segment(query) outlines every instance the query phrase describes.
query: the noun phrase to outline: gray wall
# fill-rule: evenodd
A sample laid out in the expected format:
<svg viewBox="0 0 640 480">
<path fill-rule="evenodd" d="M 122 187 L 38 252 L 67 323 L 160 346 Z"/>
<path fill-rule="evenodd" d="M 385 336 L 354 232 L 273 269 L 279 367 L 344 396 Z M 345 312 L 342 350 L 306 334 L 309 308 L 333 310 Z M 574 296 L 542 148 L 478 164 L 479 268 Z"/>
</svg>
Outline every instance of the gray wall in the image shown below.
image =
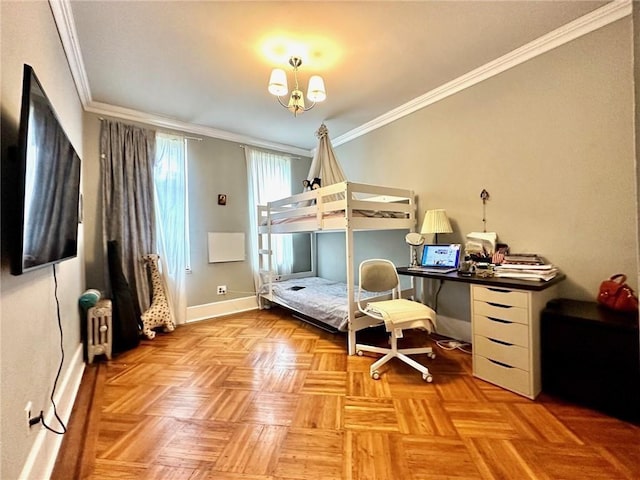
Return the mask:
<svg viewBox="0 0 640 480">
<path fill-rule="evenodd" d="M 0 477 L 4 479 L 17 479 L 40 428 L 26 429 L 24 407 L 28 401 L 33 401 L 33 412 L 48 411 L 50 407 L 49 397 L 60 359 L 59 336 L 54 295 L 54 281 L 51 267 L 14 277 L 9 272 L 5 241 L 7 225 L 2 224 L 3 240 L 0 294 L 1 302 L 0 338 L 1 415 L 2 423 L 0 427 L 1 459 Z M 83 161 L 83 177 L 85 164 L 82 133 L 83 113 L 51 13 L 48 2 L 0 2 L 0 8 L 2 89 L 1 94 L 2 116 L 2 162 L 7 162 L 7 146 L 16 143 L 20 110 L 23 63 L 29 63 L 34 69 L 53 105 L 67 134 Z M 77 301 L 84 288 L 83 243 L 84 225 L 80 225 L 79 247 L 80 257 L 57 265 L 58 290 L 66 360 L 60 379 L 65 377 L 72 358 L 80 344 L 80 320 Z"/>
<path fill-rule="evenodd" d="M 250 243 L 249 214 L 246 163 L 244 151 L 238 143 L 215 139 L 205 138 L 201 142 L 190 141 L 188 145 L 189 179 L 189 192 L 191 261 L 192 273 L 187 276 L 187 306 L 205 305 L 209 303 L 252 295 L 254 291 L 253 279 L 249 257 L 254 253 L 249 250 Z M 245 232 L 246 261 L 240 262 L 208 263 L 207 232 Z M 292 160 L 292 179 L 294 192 L 303 190 L 301 183 L 308 171 L 311 159 L 306 158 Z M 229 293 L 223 297 L 216 295 L 216 285 L 226 285 Z M 217 196 L 221 193 L 227 194 L 227 206 L 217 206 Z"/>
<path fill-rule="evenodd" d="M 538 252 L 559 266 L 568 277 L 560 286 L 560 296 L 593 301 L 601 280 L 616 272 L 627 272 L 631 286 L 637 290 L 637 241 L 636 164 L 634 149 L 633 74 L 631 19 L 627 17 L 518 66 L 335 149 L 349 180 L 411 188 L 418 194 L 420 220 L 427 209 L 445 208 L 452 221 L 454 233 L 438 236 L 440 241 L 463 242 L 467 232 L 483 230 L 480 191 L 487 188 L 491 196 L 486 208 L 487 230 L 497 232 L 500 240 L 509 244 L 512 252 Z M 469 311 L 455 306 L 468 301 L 468 288 L 463 285 L 446 284 L 440 294 L 439 313 L 459 318 Z"/>
<path fill-rule="evenodd" d="M 189 306 L 205 304 L 235 297 L 237 292 L 248 292 L 254 289 L 249 261 L 208 264 L 207 232 L 245 232 L 245 252 L 248 252 L 248 217 L 247 178 L 244 151 L 237 143 L 221 140 L 205 138 L 201 141 L 188 141 L 188 159 L 191 261 L 192 273 L 187 276 L 187 302 Z M 216 295 L 216 285 L 226 285 L 230 293 L 223 297 Z M 217 194 L 227 194 L 227 203 L 224 207 L 217 204 Z"/>
<path fill-rule="evenodd" d="M 105 280 L 106 245 L 103 245 L 102 235 L 102 220 L 101 205 L 102 193 L 100 177 L 100 159 L 99 155 L 100 133 L 100 121 L 97 115 L 85 113 L 84 132 L 85 155 L 84 162 L 84 194 L 83 199 L 84 223 L 86 231 L 85 246 L 85 262 L 86 282 L 88 287 L 104 290 Z"/>
<path fill-rule="evenodd" d="M 635 114 L 634 118 L 635 122 L 635 146 L 636 168 L 636 194 L 637 198 L 636 205 L 636 210 L 640 213 L 640 169 L 638 165 L 638 153 L 640 150 L 640 134 L 638 127 L 640 124 L 640 63 L 637 59 L 640 52 L 640 11 L 634 4 L 632 13 L 633 33 L 633 49 L 634 69 L 633 74 L 634 78 L 635 106 Z M 637 239 L 636 250 L 640 263 L 640 220 L 637 223 Z M 638 280 L 640 286 L 640 267 L 637 272 Z"/>
</svg>

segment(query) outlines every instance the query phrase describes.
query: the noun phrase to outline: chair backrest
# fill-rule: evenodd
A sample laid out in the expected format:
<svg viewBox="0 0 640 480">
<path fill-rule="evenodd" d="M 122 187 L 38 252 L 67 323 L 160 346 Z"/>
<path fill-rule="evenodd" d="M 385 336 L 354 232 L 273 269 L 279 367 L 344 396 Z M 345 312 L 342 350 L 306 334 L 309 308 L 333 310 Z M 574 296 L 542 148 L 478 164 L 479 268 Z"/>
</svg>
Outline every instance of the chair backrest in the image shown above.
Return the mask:
<svg viewBox="0 0 640 480">
<path fill-rule="evenodd" d="M 391 261 L 384 259 L 370 259 L 362 261 L 359 267 L 359 283 L 357 303 L 360 310 L 364 312 L 364 308 L 361 304 L 361 294 L 363 290 L 370 292 L 379 293 L 392 291 L 392 298 L 400 298 L 400 284 L 395 265 Z"/>
</svg>

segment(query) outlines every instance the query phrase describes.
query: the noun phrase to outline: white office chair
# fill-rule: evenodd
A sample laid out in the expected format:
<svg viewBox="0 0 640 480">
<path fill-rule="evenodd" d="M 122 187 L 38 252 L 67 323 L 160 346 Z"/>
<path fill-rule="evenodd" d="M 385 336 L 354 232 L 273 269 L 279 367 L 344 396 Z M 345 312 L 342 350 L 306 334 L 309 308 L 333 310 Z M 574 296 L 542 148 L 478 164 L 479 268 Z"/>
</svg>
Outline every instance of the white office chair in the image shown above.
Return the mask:
<svg viewBox="0 0 640 480">
<path fill-rule="evenodd" d="M 385 328 L 390 334 L 390 348 L 385 348 L 361 344 L 356 344 L 356 352 L 361 357 L 364 351 L 385 354 L 370 366 L 370 376 L 376 380 L 380 378 L 379 368 L 393 358 L 398 358 L 422 373 L 423 381 L 432 382 L 433 378 L 428 369 L 406 355 L 425 354 L 432 359 L 436 357 L 431 347 L 403 349 L 398 349 L 397 343 L 398 339 L 403 337 L 403 330 L 408 329 L 421 328 L 430 332 L 435 328 L 436 320 L 436 314 L 434 310 L 421 303 L 401 298 L 401 291 L 399 278 L 394 263 L 384 259 L 372 259 L 361 262 L 359 269 L 359 284 L 357 300 L 359 310 L 366 315 L 376 320 L 378 325 L 384 322 Z M 391 291 L 393 299 L 375 302 L 369 302 L 363 306 L 362 294 L 365 290 L 369 292 L 381 293 Z"/>
</svg>

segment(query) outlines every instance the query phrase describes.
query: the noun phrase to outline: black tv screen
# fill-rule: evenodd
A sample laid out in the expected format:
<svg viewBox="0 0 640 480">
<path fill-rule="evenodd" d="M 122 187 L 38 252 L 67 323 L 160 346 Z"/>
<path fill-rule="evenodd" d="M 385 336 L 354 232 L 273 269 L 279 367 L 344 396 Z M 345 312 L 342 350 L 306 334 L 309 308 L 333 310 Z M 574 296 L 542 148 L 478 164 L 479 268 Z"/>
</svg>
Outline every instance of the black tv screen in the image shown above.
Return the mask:
<svg viewBox="0 0 640 480">
<path fill-rule="evenodd" d="M 31 66 L 24 65 L 21 111 L 16 164 L 16 182 L 12 187 L 16 189 L 16 223 L 14 230 L 15 239 L 11 270 L 16 275 L 77 256 L 81 161 L 65 133 L 51 104 Z"/>
</svg>

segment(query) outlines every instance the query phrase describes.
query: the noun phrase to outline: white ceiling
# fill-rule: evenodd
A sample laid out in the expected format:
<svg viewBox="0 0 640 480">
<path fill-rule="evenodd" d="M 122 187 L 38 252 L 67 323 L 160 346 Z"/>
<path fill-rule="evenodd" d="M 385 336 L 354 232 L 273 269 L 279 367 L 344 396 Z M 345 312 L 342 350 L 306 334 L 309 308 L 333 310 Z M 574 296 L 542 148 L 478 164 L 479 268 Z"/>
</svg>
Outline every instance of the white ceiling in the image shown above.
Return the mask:
<svg viewBox="0 0 640 480">
<path fill-rule="evenodd" d="M 294 147 L 308 151 L 316 146 L 315 131 L 324 120 L 333 139 L 349 135 L 413 101 L 557 29 L 598 9 L 609 2 L 597 1 L 416 1 L 295 2 L 197 1 L 76 1 L 64 2 L 73 52 L 79 60 L 75 77 L 84 77 L 83 102 L 89 111 L 151 119 L 157 125 L 187 127 L 187 131 L 210 133 L 214 136 L 255 140 L 258 144 Z M 295 119 L 266 89 L 271 68 L 287 65 L 289 42 L 299 43 L 305 51 L 300 76 L 304 91 L 309 74 L 323 75 L 327 89 L 327 100 Z"/>
</svg>

